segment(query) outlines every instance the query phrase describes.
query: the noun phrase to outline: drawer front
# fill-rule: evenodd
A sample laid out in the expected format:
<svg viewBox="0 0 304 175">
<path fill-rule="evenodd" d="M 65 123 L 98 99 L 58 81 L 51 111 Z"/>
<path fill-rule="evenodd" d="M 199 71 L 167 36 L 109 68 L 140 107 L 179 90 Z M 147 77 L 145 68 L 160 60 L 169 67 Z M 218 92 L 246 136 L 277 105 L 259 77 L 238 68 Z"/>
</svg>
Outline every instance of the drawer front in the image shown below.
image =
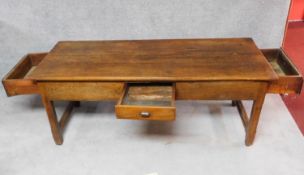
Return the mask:
<svg viewBox="0 0 304 175">
<path fill-rule="evenodd" d="M 303 82 L 303 78 L 295 66 L 290 60 L 284 51 L 280 49 L 261 49 L 262 52 L 271 65 L 274 70 L 277 74 L 279 78 L 271 83 L 271 84 L 268 90 L 269 93 L 278 93 L 282 94 L 291 93 L 295 93 L 300 94 L 302 89 Z"/>
<path fill-rule="evenodd" d="M 115 110 L 117 118 L 122 119 L 149 120 L 174 120 L 176 115 L 175 102 L 175 92 L 174 85 L 170 84 L 155 84 L 147 83 L 145 84 L 127 84 L 125 87 L 124 92 L 120 99 L 115 107 Z"/>
<path fill-rule="evenodd" d="M 3 78 L 2 82 L 8 96 L 20 95 L 25 94 L 30 94 L 39 93 L 39 91 L 35 81 L 27 79 L 26 78 L 29 73 L 36 68 L 36 67 L 47 54 L 48 53 L 32 53 L 24 56 L 8 74 Z"/>
<path fill-rule="evenodd" d="M 49 99 L 54 100 L 76 100 L 74 101 L 81 100 L 93 101 L 98 100 L 117 100 L 121 96 L 123 89 L 123 83 L 119 82 L 38 82 L 38 86 L 40 91 L 48 97 Z"/>
<path fill-rule="evenodd" d="M 270 86 L 268 90 L 269 93 L 288 94 L 292 94 L 293 93 L 300 94 L 302 89 L 303 81 L 302 77 L 294 76 L 287 76 L 285 77 L 279 77 L 279 80 L 273 81 Z"/>
<path fill-rule="evenodd" d="M 208 81 L 204 82 L 176 82 L 176 99 L 181 100 L 243 100 L 256 99 L 258 95 L 268 84 L 268 82 L 263 82 L 243 81 Z"/>
<path fill-rule="evenodd" d="M 174 120 L 175 118 L 175 107 L 159 107 L 137 106 L 117 105 L 115 108 L 115 110 L 117 118 L 122 119 L 126 119 L 145 120 Z"/>
</svg>

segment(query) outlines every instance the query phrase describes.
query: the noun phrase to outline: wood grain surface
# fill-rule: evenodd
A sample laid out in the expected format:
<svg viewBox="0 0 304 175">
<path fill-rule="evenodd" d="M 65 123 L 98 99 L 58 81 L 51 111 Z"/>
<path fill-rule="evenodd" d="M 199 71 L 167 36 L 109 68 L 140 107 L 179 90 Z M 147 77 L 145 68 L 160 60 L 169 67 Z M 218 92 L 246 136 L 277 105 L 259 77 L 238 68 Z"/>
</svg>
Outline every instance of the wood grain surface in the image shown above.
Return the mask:
<svg viewBox="0 0 304 175">
<path fill-rule="evenodd" d="M 256 46 L 253 40 L 249 38 L 236 38 L 234 39 L 185 39 L 163 40 L 140 40 L 118 41 L 68 41 L 58 42 L 48 55 L 42 61 L 26 78 L 41 81 L 189 81 L 212 80 L 256 80 L 269 81 L 277 78 L 275 73 L 261 52 Z"/>
</svg>

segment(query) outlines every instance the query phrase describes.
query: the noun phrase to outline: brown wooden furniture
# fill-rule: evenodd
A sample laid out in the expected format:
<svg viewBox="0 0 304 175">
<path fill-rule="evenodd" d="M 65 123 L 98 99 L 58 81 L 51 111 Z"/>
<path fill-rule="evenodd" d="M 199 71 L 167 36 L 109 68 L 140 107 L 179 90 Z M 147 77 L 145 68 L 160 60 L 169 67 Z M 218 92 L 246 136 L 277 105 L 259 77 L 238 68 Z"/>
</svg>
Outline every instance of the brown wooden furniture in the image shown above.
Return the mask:
<svg viewBox="0 0 304 175">
<path fill-rule="evenodd" d="M 237 38 L 233 39 L 190 39 L 156 40 L 118 41 L 59 41 L 49 53 L 28 54 L 4 77 L 3 83 L 8 96 L 27 94 L 40 94 L 47 113 L 55 143 L 63 144 L 62 131 L 68 120 L 73 106 L 79 106 L 79 101 L 118 100 L 115 110 L 117 118 L 145 120 L 174 120 L 176 115 L 175 108 L 175 100 L 232 100 L 239 110 L 246 132 L 246 146 L 251 145 L 254 139 L 261 110 L 266 93 L 300 93 L 303 81 L 302 77 L 286 55 L 279 49 L 269 49 L 260 51 L 256 46 L 253 40 L 249 38 Z M 58 121 L 53 103 L 56 100 L 64 100 L 71 101 L 62 118 Z M 249 118 L 240 100 L 253 100 L 252 111 Z"/>
</svg>

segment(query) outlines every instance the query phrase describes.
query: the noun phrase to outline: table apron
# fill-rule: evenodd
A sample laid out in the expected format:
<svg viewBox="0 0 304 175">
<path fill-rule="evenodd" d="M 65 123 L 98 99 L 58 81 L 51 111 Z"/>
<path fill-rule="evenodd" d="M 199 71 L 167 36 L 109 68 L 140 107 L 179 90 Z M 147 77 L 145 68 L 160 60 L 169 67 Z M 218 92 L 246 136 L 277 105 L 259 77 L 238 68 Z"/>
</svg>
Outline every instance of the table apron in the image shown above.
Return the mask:
<svg viewBox="0 0 304 175">
<path fill-rule="evenodd" d="M 180 82 L 176 83 L 176 99 L 183 100 L 253 100 L 257 99 L 257 98 L 260 93 L 264 93 L 264 89 L 268 87 L 268 82 L 258 81 L 210 81 L 206 82 Z"/>
<path fill-rule="evenodd" d="M 259 81 L 203 81 L 201 82 L 176 82 L 176 100 L 253 100 L 257 99 L 258 95 L 263 92 L 263 89 L 268 87 L 269 82 Z M 118 100 L 123 92 L 124 82 L 39 82 L 37 83 L 40 93 L 42 94 L 51 100 L 67 100 L 86 101 L 109 100 Z"/>
<path fill-rule="evenodd" d="M 119 99 L 123 91 L 124 83 L 122 82 L 38 82 L 38 87 L 41 94 L 45 95 L 48 99 L 53 100 L 58 100 L 85 101 L 109 100 L 115 100 Z"/>
</svg>

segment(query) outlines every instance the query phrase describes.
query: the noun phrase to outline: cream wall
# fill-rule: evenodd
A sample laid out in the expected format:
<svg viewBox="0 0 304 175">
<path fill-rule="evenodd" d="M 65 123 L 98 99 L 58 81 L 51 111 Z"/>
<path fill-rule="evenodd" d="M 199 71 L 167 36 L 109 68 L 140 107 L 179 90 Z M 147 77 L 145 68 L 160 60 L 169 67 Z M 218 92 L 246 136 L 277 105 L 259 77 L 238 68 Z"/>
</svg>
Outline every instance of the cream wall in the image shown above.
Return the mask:
<svg viewBox="0 0 304 175">
<path fill-rule="evenodd" d="M 28 52 L 33 52 L 48 51 L 59 40 L 81 40 L 124 39 L 173 38 L 206 38 L 229 37 L 253 37 L 259 47 L 280 47 L 283 35 L 285 22 L 287 16 L 289 5 L 289 0 L 190 0 L 187 1 L 183 0 L 53 0 L 49 1 L 37 0 L 0 0 L 0 58 L 1 64 L 0 75 L 3 76 L 17 61 L 20 57 Z"/>
</svg>

